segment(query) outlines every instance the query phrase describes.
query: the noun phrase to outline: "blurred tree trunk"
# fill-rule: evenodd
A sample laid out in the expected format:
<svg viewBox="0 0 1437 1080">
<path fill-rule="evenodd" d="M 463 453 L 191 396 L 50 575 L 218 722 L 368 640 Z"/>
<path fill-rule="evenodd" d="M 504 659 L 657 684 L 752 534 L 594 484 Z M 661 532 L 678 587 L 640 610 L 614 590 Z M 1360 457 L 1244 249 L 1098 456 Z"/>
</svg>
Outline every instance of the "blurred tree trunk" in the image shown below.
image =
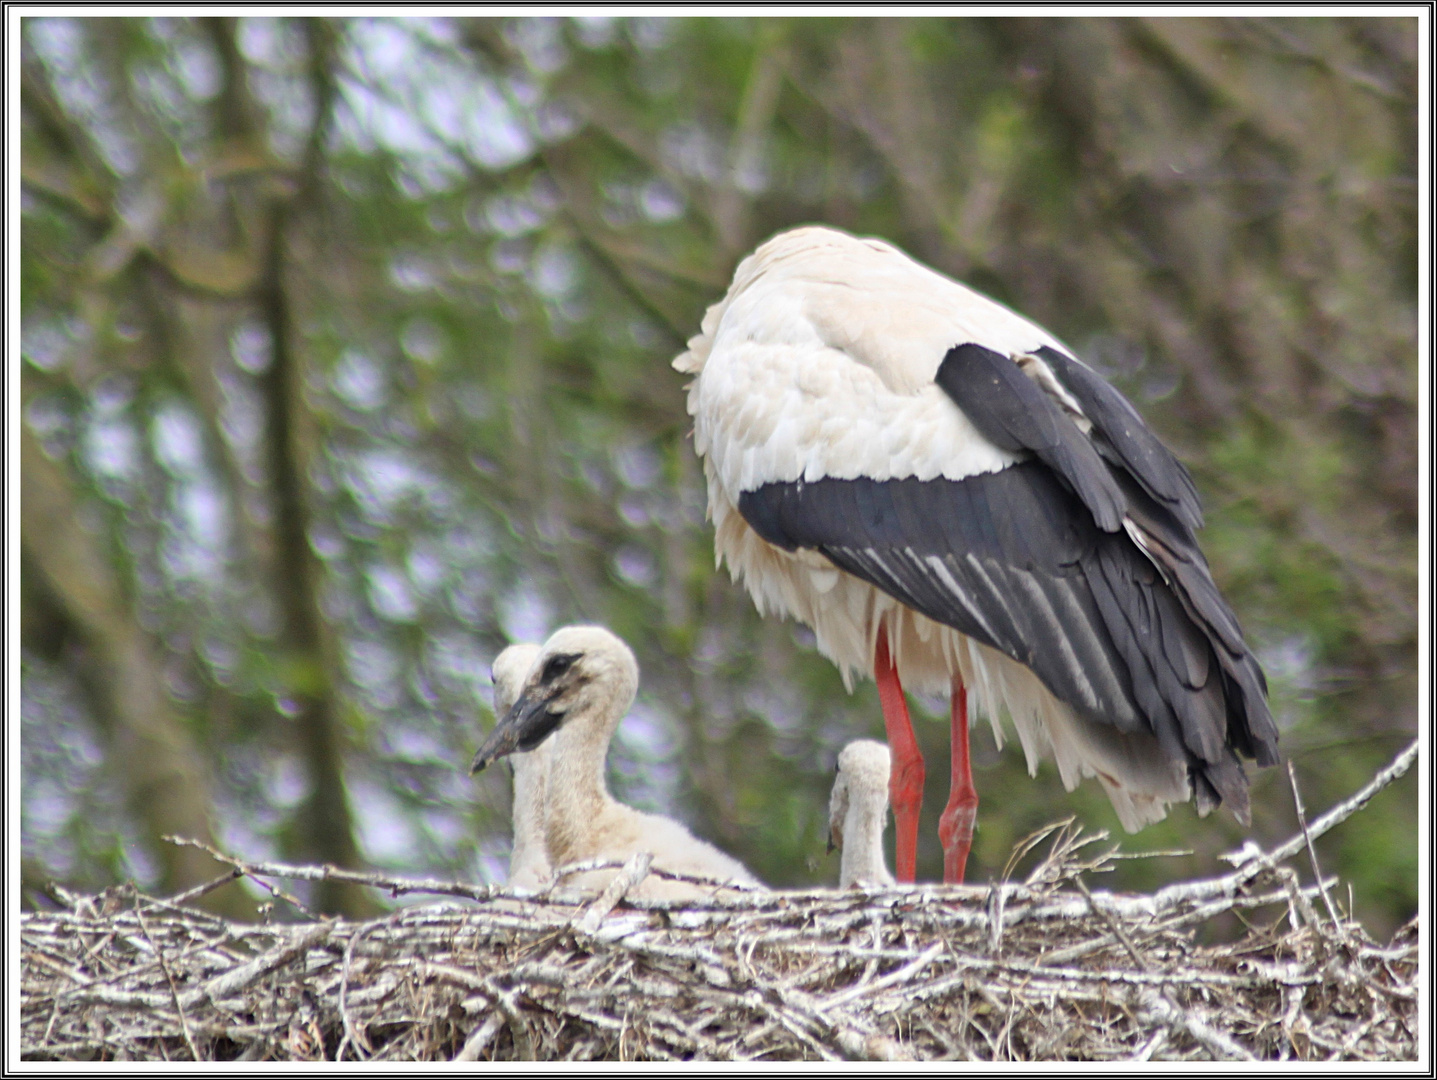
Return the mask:
<svg viewBox="0 0 1437 1080">
<path fill-rule="evenodd" d="M 315 209 L 323 141 L 330 119 L 335 59 L 327 23 L 311 19 L 304 35 L 315 111 L 297 179 L 298 190 L 282 179 L 261 189 L 258 198 L 232 197 L 229 210 L 240 222 L 239 235 L 257 238 L 256 276 L 246 294 L 267 334 L 270 362 L 259 378 L 265 418 L 269 497 L 273 522 L 273 558 L 267 567 L 271 591 L 281 614 L 279 667 L 287 698 L 286 715 L 308 775 L 307 794 L 285 839 L 286 855 L 353 869 L 364 865 L 356 843 L 345 780 L 345 733 L 335 651 L 319 607 L 324 573 L 309 545 L 311 467 L 317 444 L 303 396 L 305 378 L 295 333 L 288 262 L 291 233 L 303 212 Z M 270 139 L 259 121 L 263 113 L 250 98 L 245 61 L 236 42 L 236 19 L 216 18 L 202 21 L 221 63 L 222 83 L 213 105 L 219 157 L 254 155 L 265 162 Z M 362 918 L 380 910 L 367 889 L 325 880 L 315 885 L 314 908 Z"/>
<path fill-rule="evenodd" d="M 309 775 L 308 795 L 291 837 L 291 851 L 301 858 L 354 868 L 364 865 L 355 842 L 344 776 L 345 740 L 341 699 L 336 682 L 336 655 L 320 610 L 323 571 L 309 545 L 308 467 L 314 454 L 314 439 L 303 402 L 303 372 L 295 344 L 290 300 L 285 281 L 286 240 L 290 208 L 277 201 L 271 208 L 269 243 L 256 299 L 271 342 L 270 364 L 262 379 L 267 418 L 270 484 L 275 516 L 276 549 L 273 584 L 284 622 L 280 641 L 292 722 Z M 362 917 L 378 910 L 368 889 L 326 880 L 315 888 L 318 910 Z"/>
<path fill-rule="evenodd" d="M 163 684 L 163 668 L 152 643 L 133 619 L 111 561 L 96 548 L 96 536 L 86 527 L 77 495 L 62 469 L 47 458 L 32 432 L 21 426 L 21 519 L 23 559 L 43 580 L 27 585 L 32 605 L 37 605 L 53 647 L 59 638 L 76 651 L 73 668 L 79 672 L 100 729 L 108 743 L 108 761 L 135 819 L 145 827 L 147 852 L 161 868 L 160 887 L 169 894 L 221 876 L 225 869 L 199 849 L 164 842 L 160 837 L 174 835 L 213 844 L 211 786 L 205 762 Z M 232 916 L 254 915 L 254 906 L 236 886 L 227 886 L 205 898 L 210 909 Z"/>
</svg>

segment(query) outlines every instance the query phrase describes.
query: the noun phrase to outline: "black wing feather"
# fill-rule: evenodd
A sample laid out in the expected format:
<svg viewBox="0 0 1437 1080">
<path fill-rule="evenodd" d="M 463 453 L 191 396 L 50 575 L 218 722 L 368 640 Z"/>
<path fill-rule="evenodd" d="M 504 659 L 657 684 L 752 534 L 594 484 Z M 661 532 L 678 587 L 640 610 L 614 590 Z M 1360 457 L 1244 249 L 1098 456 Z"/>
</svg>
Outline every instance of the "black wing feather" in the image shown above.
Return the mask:
<svg viewBox="0 0 1437 1080">
<path fill-rule="evenodd" d="M 1092 444 L 1041 387 L 1023 373 L 1010 357 L 970 342 L 950 349 L 938 369 L 934 379 L 988 440 L 1009 452 L 1028 451 L 1039 457 L 1082 500 L 1101 529 L 1111 532 L 1121 529 L 1126 504 L 1118 484 Z"/>
<path fill-rule="evenodd" d="M 1156 436 L 1126 398 L 1087 366 L 1061 350 L 1045 345 L 1033 351 L 1082 410 L 1092 427 L 1085 436 L 1054 399 L 1010 358 L 970 342 L 949 350 L 934 379 L 982 433 L 1000 447 L 1037 456 L 1078 497 L 1101 529 L 1113 532 L 1112 509 L 1144 538 L 1144 554 L 1158 569 L 1181 610 L 1159 619 L 1140 579 L 1107 582 L 1115 610 L 1142 626 L 1138 639 L 1147 642 L 1155 631 L 1163 632 L 1164 669 L 1177 673 L 1184 686 L 1215 677 L 1210 661 L 1215 658 L 1227 715 L 1226 744 L 1266 765 L 1276 762 L 1278 734 L 1267 704 L 1265 676 L 1245 644 L 1237 619 L 1217 589 L 1193 532 L 1203 523 L 1200 501 L 1189 472 Z M 1212 694 L 1186 708 L 1177 694 L 1174 718 L 1191 731 L 1213 728 Z M 1221 766 L 1210 760 L 1212 787 L 1226 797 L 1242 771 L 1235 760 Z M 1189 715 L 1191 707 L 1207 714 L 1203 719 Z M 1155 731 L 1165 724 L 1154 717 Z"/>
<path fill-rule="evenodd" d="M 740 496 L 738 511 L 764 540 L 786 550 L 809 549 L 940 623 L 946 624 L 1028 666 L 1057 697 L 1089 721 L 1153 733 L 1166 756 L 1189 764 L 1202 807 L 1224 800 L 1240 813 L 1246 805 L 1233 748 L 1262 757 L 1276 739 L 1261 726 L 1267 707 L 1249 673 L 1258 671 L 1249 654 L 1234 656 L 1185 595 L 1126 534 L 1099 529 L 1085 503 L 1040 460 L 1027 460 L 995 472 L 956 480 L 837 480 L 769 484 Z M 1199 562 L 1189 559 L 1184 573 L 1197 573 Z M 1216 597 L 1210 577 L 1198 575 Z"/>
<path fill-rule="evenodd" d="M 1054 693 L 1093 719 L 1132 731 L 1143 724 L 1123 671 L 1101 680 L 1093 673 L 1114 670 L 1104 658 L 1113 652 L 1106 625 L 1086 581 L 1097 549 L 1119 539 L 1096 528 L 1080 503 L 1038 462 L 1029 462 L 962 480 L 835 480 L 766 485 L 739 498 L 739 512 L 763 539 L 787 550 L 810 549 L 939 622 L 949 625 L 1031 667 Z M 1065 504 L 1068 513 L 1054 516 L 1050 503 Z"/>
<path fill-rule="evenodd" d="M 1125 466 L 1152 496 L 1158 499 L 1189 529 L 1201 528 L 1203 520 L 1198 493 L 1186 468 L 1156 436 L 1125 397 L 1094 371 L 1076 359 L 1052 347 L 1042 346 L 1033 353 L 1045 361 L 1059 381 L 1076 399 L 1093 426 L 1099 448 L 1111 448 L 1118 464 Z"/>
</svg>

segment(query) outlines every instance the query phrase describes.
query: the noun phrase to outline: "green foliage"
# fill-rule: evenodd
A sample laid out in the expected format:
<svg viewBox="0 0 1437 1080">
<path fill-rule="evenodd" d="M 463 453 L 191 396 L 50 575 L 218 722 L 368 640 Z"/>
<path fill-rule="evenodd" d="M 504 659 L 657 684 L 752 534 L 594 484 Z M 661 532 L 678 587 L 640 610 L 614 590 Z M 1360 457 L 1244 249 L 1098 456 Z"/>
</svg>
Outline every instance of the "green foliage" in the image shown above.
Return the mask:
<svg viewBox="0 0 1437 1080">
<path fill-rule="evenodd" d="M 1307 515 L 1336 512 L 1346 465 L 1336 446 L 1307 436 L 1299 428 L 1256 420 L 1237 425 L 1208 447 L 1210 474 L 1221 479 L 1227 498 L 1211 511 L 1203 539 L 1209 557 L 1222 574 L 1224 583 L 1279 634 L 1303 634 L 1329 657 L 1336 657 L 1353 634 L 1352 598 L 1345 594 L 1340 564 L 1330 549 L 1304 534 Z"/>
</svg>

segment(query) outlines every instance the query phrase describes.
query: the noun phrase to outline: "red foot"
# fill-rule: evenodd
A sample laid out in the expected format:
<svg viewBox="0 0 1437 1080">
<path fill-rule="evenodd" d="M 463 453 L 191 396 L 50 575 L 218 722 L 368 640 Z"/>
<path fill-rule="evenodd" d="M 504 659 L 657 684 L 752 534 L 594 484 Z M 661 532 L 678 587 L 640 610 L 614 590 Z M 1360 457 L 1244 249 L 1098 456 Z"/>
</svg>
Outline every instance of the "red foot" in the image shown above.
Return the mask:
<svg viewBox="0 0 1437 1080">
<path fill-rule="evenodd" d="M 890 802 L 894 811 L 896 844 L 895 859 L 895 877 L 901 884 L 915 881 L 918 823 L 925 773 L 923 759 L 914 734 L 902 687 L 891 657 L 886 628 L 879 627 L 875 652 L 875 673 L 892 761 L 890 777 Z"/>
<path fill-rule="evenodd" d="M 959 676 L 955 675 L 951 704 L 951 783 L 949 800 L 940 818 L 939 832 L 944 852 L 944 883 L 963 883 L 966 865 L 971 848 L 978 803 L 978 797 L 971 775 L 966 689 Z"/>
</svg>

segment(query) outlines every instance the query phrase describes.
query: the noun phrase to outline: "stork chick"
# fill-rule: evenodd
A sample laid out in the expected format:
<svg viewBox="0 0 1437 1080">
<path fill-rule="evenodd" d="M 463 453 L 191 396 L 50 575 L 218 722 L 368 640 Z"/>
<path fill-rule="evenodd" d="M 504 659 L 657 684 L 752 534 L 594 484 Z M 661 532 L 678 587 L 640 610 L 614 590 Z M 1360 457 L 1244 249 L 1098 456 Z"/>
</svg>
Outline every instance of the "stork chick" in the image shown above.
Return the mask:
<svg viewBox="0 0 1437 1080">
<path fill-rule="evenodd" d="M 576 626 L 560 629 L 547 640 L 526 676 L 517 699 L 476 754 L 472 769 L 476 773 L 498 758 L 517 751 L 530 751 L 550 740 L 553 745 L 548 780 L 545 838 L 550 861 L 556 868 L 578 861 L 601 859 L 622 862 L 640 851 L 651 853 L 656 869 L 754 886 L 761 884 L 740 862 L 695 837 L 682 824 L 660 815 L 644 813 L 617 802 L 608 791 L 604 773 L 608 749 L 614 732 L 635 699 L 639 675 L 637 663 L 628 645 L 602 627 Z M 630 895 L 658 899 L 689 899 L 712 894 L 715 888 L 651 875 Z M 565 883 L 584 892 L 600 892 L 618 871 L 606 870 L 581 874 Z"/>
<path fill-rule="evenodd" d="M 874 740 L 855 740 L 844 747 L 839 756 L 837 774 L 830 798 L 830 829 L 829 850 L 841 849 L 839 884 L 841 888 L 863 885 L 893 885 L 896 881 L 884 862 L 883 838 L 889 806 L 888 791 L 891 757 L 887 745 Z"/>
<path fill-rule="evenodd" d="M 510 858 L 508 884 L 519 888 L 536 890 L 548 884 L 552 871 L 544 835 L 549 765 L 553 747 L 552 743 L 546 741 L 527 752 L 517 753 L 510 758 L 513 771 L 513 845 Z M 508 713 L 521 691 L 525 678 L 541 650 L 539 645 L 524 643 L 509 646 L 496 657 L 491 668 L 494 687 L 494 710 L 496 721 Z"/>
</svg>

